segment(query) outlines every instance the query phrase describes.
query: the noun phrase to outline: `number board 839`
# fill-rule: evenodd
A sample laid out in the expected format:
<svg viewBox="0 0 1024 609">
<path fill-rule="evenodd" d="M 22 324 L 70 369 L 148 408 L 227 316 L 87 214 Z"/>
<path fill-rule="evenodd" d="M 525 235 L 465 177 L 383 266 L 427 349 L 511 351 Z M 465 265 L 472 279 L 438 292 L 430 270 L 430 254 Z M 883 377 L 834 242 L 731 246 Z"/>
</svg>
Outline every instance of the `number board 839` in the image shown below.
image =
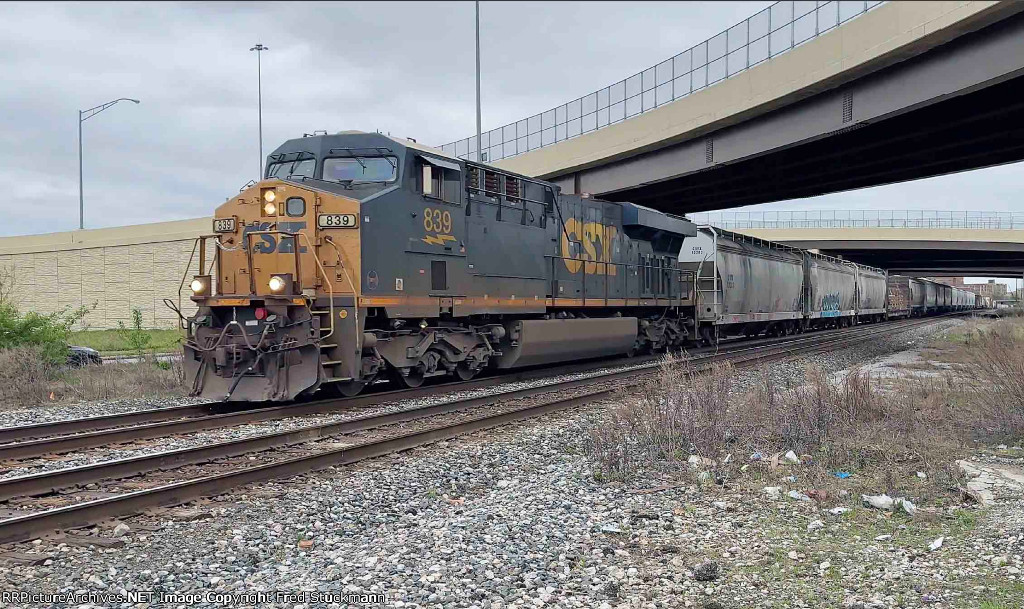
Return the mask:
<svg viewBox="0 0 1024 609">
<path fill-rule="evenodd" d="M 317 217 L 317 224 L 319 228 L 356 228 L 358 224 L 358 216 L 355 214 L 319 214 Z"/>
</svg>

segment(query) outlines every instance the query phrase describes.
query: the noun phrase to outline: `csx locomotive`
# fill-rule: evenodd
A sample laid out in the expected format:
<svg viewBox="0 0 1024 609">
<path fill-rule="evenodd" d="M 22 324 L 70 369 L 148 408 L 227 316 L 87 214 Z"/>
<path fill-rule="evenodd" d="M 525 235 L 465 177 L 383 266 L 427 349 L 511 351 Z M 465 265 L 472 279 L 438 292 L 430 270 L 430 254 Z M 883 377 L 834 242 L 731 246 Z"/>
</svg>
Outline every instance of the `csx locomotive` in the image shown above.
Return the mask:
<svg viewBox="0 0 1024 609">
<path fill-rule="evenodd" d="M 692 222 L 636 205 L 563 194 L 556 185 L 453 157 L 411 141 L 373 133 L 345 132 L 288 140 L 267 157 L 264 178 L 217 208 L 211 234 L 197 240 L 201 272 L 190 281 L 198 312 L 188 319 L 184 361 L 194 395 L 227 400 L 287 400 L 319 390 L 351 396 L 379 378 L 389 378 L 400 386 L 416 387 L 435 374 L 469 379 L 486 367 L 509 368 L 681 346 L 693 333 L 694 276 L 676 264 L 683 238 L 697 234 Z M 206 260 L 207 243 L 215 245 L 213 259 Z"/>
</svg>

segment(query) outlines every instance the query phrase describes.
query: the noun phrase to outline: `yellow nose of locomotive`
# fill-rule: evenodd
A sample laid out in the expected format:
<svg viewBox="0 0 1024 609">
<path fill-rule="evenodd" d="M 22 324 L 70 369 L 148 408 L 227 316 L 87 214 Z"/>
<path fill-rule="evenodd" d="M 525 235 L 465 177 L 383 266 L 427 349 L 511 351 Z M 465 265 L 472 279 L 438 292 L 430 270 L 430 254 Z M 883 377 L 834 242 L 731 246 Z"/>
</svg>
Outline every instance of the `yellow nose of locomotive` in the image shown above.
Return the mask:
<svg viewBox="0 0 1024 609">
<path fill-rule="evenodd" d="M 342 358 L 331 353 L 342 344 L 335 341 L 358 296 L 358 202 L 330 192 L 322 192 L 288 181 L 267 179 L 246 189 L 217 209 L 213 222 L 214 235 L 202 239 L 216 242 L 212 261 L 201 260 L 203 270 L 192 279 L 193 297 L 200 310 L 190 324 L 185 364 L 194 380 L 193 394 L 216 399 L 249 400 L 283 400 L 314 390 L 334 372 L 320 363 Z"/>
</svg>

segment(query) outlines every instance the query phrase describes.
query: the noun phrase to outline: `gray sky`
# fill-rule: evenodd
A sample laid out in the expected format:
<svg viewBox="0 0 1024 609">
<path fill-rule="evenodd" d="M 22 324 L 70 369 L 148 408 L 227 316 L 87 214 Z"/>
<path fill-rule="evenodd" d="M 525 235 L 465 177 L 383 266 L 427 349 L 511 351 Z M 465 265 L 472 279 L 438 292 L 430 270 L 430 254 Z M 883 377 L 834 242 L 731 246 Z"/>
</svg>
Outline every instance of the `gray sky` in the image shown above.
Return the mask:
<svg viewBox="0 0 1024 609">
<path fill-rule="evenodd" d="M 86 223 L 89 228 L 204 216 L 258 173 L 255 53 L 248 50 L 257 41 L 271 47 L 263 56 L 265 153 L 287 138 L 316 130 L 377 129 L 437 146 L 469 135 L 475 129 L 473 3 L 360 3 L 32 4 L 0 3 L 0 175 L 6 192 L 0 236 L 77 229 L 77 111 L 119 97 L 141 98 L 142 105 L 119 104 L 84 124 Z M 511 3 L 486 2 L 482 4 L 483 120 L 485 131 L 539 112 L 627 77 L 719 32 L 764 8 L 769 2 L 640 3 Z M 763 206 L 773 208 L 1020 210 L 1021 166 L 1013 165 L 903 184 Z"/>
</svg>

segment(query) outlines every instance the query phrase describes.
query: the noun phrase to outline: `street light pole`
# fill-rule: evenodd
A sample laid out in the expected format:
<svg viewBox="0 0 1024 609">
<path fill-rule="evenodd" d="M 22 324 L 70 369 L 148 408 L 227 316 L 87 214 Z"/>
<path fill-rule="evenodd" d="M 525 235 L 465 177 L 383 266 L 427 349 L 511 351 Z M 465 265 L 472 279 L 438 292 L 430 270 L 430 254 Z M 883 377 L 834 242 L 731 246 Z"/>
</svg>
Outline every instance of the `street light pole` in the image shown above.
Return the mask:
<svg viewBox="0 0 1024 609">
<path fill-rule="evenodd" d="M 482 129 L 481 120 L 481 72 L 480 43 L 479 0 L 476 0 L 475 5 L 476 53 L 476 113 L 477 125 L 476 136 L 477 160 L 483 163 L 484 157 L 481 148 L 481 133 Z"/>
<path fill-rule="evenodd" d="M 259 163 L 258 180 L 262 178 L 264 161 L 263 156 L 262 123 L 262 105 L 261 82 L 261 53 L 270 49 L 258 42 L 250 51 L 256 51 L 258 60 L 258 105 L 259 127 Z"/>
<path fill-rule="evenodd" d="M 80 230 L 84 230 L 84 206 L 83 183 L 83 154 L 82 131 L 82 125 L 83 121 L 82 116 L 83 112 L 79 109 L 78 132 L 79 180 L 80 217 Z"/>
<path fill-rule="evenodd" d="M 82 123 L 111 107 L 121 101 L 130 101 L 136 104 L 140 103 L 138 99 L 124 98 L 119 98 L 86 110 L 79 110 L 78 131 L 79 155 L 79 188 L 80 210 L 80 230 L 84 229 L 84 206 L 83 183 L 83 155 L 82 132 Z"/>
</svg>

